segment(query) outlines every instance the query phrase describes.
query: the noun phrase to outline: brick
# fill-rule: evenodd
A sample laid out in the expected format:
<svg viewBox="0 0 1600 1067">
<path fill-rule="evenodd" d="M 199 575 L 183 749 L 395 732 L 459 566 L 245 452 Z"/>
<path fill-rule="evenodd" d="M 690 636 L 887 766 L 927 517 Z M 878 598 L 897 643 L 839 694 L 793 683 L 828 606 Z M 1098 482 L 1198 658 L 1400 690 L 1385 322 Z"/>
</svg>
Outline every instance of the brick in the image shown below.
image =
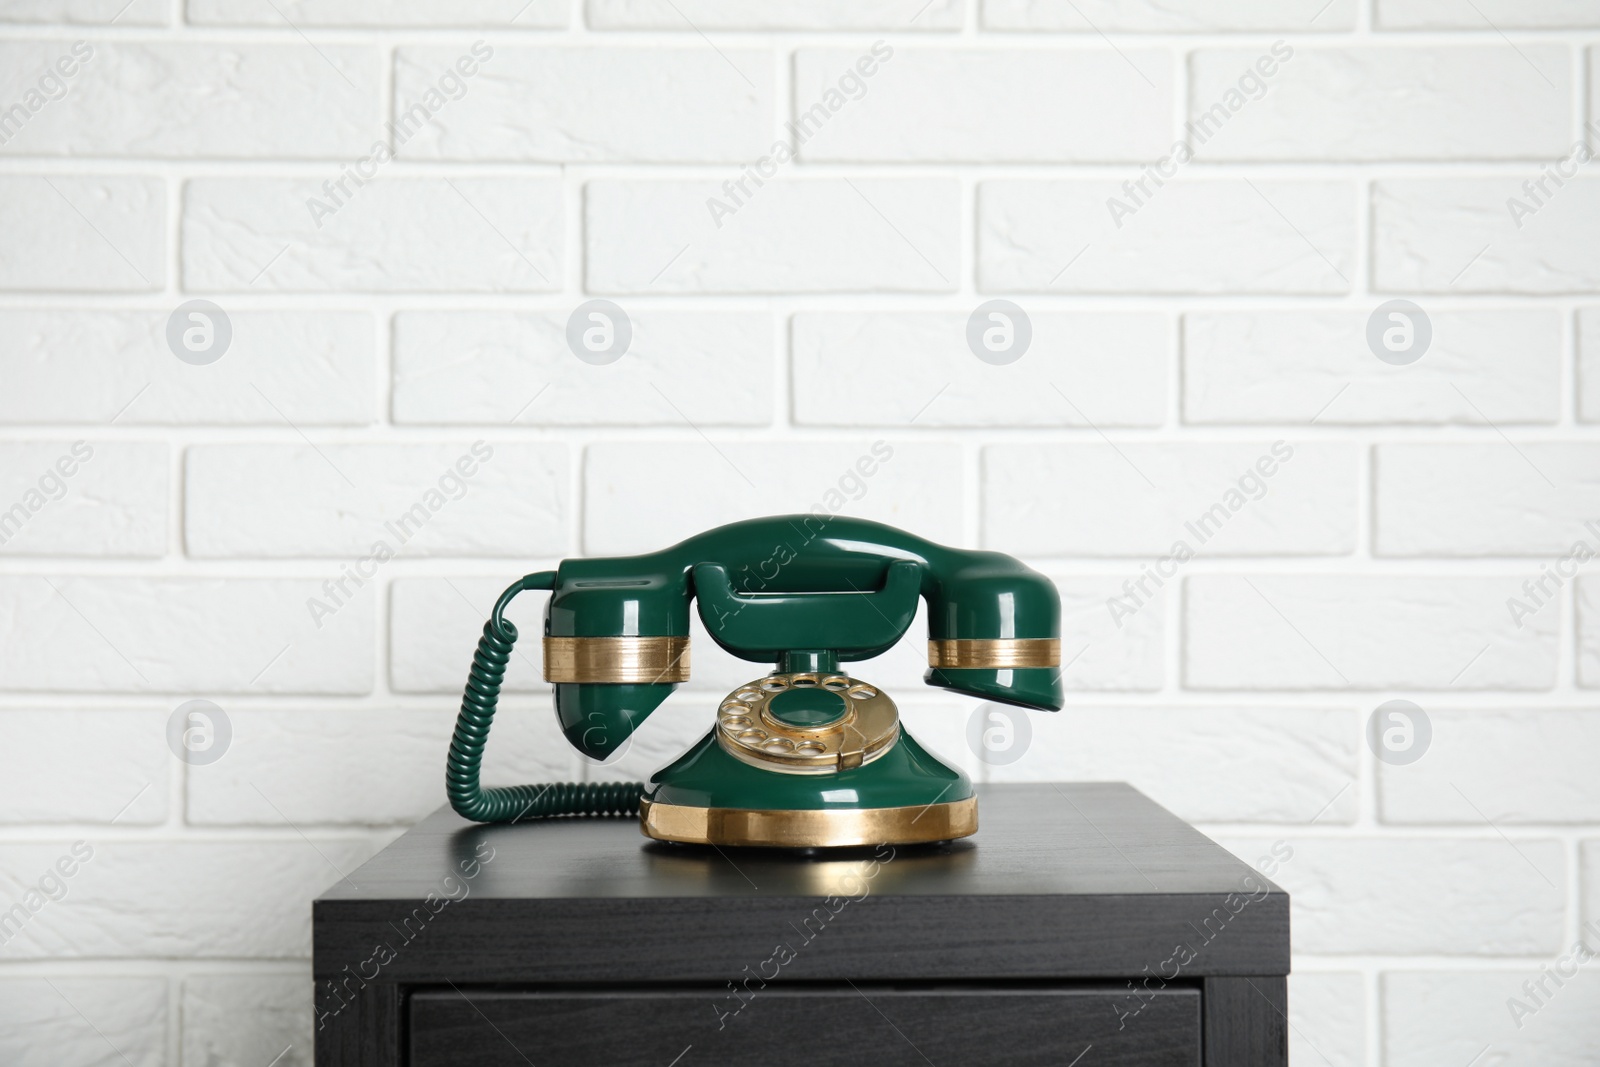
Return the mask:
<svg viewBox="0 0 1600 1067">
<path fill-rule="evenodd" d="M 11 155 L 120 156 L 179 158 L 316 158 L 360 154 L 369 148 L 381 121 L 380 54 L 374 47 L 322 43 L 311 49 L 302 41 L 280 44 L 200 44 L 108 40 L 76 46 L 70 40 L 0 42 L 0 70 L 13 72 L 0 80 L 0 101 L 17 99 L 46 72 L 62 74 L 66 92 L 28 120 L 0 151 Z"/>
<path fill-rule="evenodd" d="M 1226 311 L 1188 313 L 1183 318 L 1184 419 L 1191 424 L 1309 423 L 1328 425 L 1483 423 L 1555 423 L 1560 414 L 1562 327 L 1558 313 L 1542 310 L 1465 310 L 1424 308 L 1433 336 L 1420 361 L 1400 367 L 1378 360 L 1368 345 L 1366 331 L 1371 312 L 1362 310 Z"/>
<path fill-rule="evenodd" d="M 558 552 L 565 547 L 568 458 L 564 445 L 461 442 L 451 444 L 201 445 L 188 449 L 185 486 L 185 538 L 190 554 L 199 557 L 269 556 L 339 556 L 367 562 L 349 564 L 365 578 L 391 555 L 515 556 Z"/>
<path fill-rule="evenodd" d="M 68 1063 L 85 1067 L 159 1067 L 166 1063 L 167 1017 L 167 981 L 159 976 L 82 977 L 42 976 L 0 978 L 0 1059 L 12 1067 L 56 1067 Z"/>
<path fill-rule="evenodd" d="M 1584 0 L 1474 0 L 1477 9 L 1464 8 L 1450 0 L 1378 0 L 1374 17 L 1378 28 L 1388 30 L 1413 29 L 1467 29 L 1491 33 L 1498 29 L 1526 29 L 1600 27 L 1600 11 Z"/>
<path fill-rule="evenodd" d="M 186 182 L 181 240 L 185 287 L 197 291 L 280 292 L 373 291 L 527 292 L 558 290 L 562 273 L 563 205 L 558 180 L 515 177 L 389 178 L 356 186 L 345 180 L 349 196 L 330 195 L 322 184 L 345 179 L 330 167 L 323 182 L 310 178 L 201 178 Z"/>
<path fill-rule="evenodd" d="M 231 715 L 232 741 L 226 753 L 214 763 L 187 768 L 187 821 L 194 825 L 303 826 L 321 824 L 389 825 L 414 823 L 445 804 L 443 765 L 454 725 L 456 706 L 443 704 L 432 710 L 381 708 L 343 711 L 237 710 Z M 495 719 L 485 777 L 494 782 L 572 781 L 578 771 L 576 753 L 566 744 L 547 699 L 530 706 L 507 701 Z M 471 654 L 458 661 L 459 677 L 464 681 Z M 356 750 L 363 754 L 359 761 L 349 757 Z"/>
<path fill-rule="evenodd" d="M 1600 735 L 1600 710 L 1523 708 L 1484 711 L 1428 710 L 1432 735 L 1424 758 L 1405 766 L 1378 765 L 1380 813 L 1385 822 L 1447 824 L 1600 823 L 1600 783 L 1589 771 Z"/>
<path fill-rule="evenodd" d="M 1200 50 L 1189 56 L 1189 120 L 1213 135 L 1193 134 L 1197 155 L 1204 160 L 1285 160 L 1542 159 L 1561 157 L 1572 147 L 1571 50 L 1559 45 L 1491 45 L 1451 45 L 1447 47 L 1332 47 L 1268 50 L 1264 48 Z"/>
<path fill-rule="evenodd" d="M 716 525 L 757 516 L 789 513 L 846 514 L 896 525 L 947 545 L 961 542 L 961 456 L 957 446 L 886 441 L 864 436 L 845 442 L 598 443 L 587 448 L 584 478 L 584 554 L 597 555 L 656 551 Z"/>
<path fill-rule="evenodd" d="M 963 0 L 865 0 L 786 0 L 755 5 L 728 0 L 677 0 L 671 5 L 654 0 L 586 0 L 586 24 L 594 30 L 645 29 L 691 32 L 698 30 L 834 30 L 881 29 L 903 32 L 961 29 L 963 19 Z"/>
<path fill-rule="evenodd" d="M 1590 292 L 1600 288 L 1600 182 L 1586 177 L 1567 181 L 1559 190 L 1550 186 L 1539 207 L 1520 186 L 1541 176 L 1530 169 L 1525 178 L 1392 179 L 1374 182 L 1372 205 L 1373 231 L 1372 254 L 1374 289 L 1384 292 L 1449 292 L 1453 294 L 1501 292 L 1534 293 Z M 1514 218 L 1508 203 L 1514 198 L 1522 205 Z"/>
<path fill-rule="evenodd" d="M 43 904 L 5 947 L 11 960 L 176 957 L 213 958 L 309 958 L 312 899 L 370 858 L 386 840 L 379 837 L 322 837 L 313 844 L 284 825 L 282 836 L 248 840 L 188 837 L 181 841 L 86 841 L 92 853 L 66 882 L 66 896 Z M 0 873 L 20 885 L 32 885 L 70 848 L 70 841 L 10 843 L 0 856 Z"/>
<path fill-rule="evenodd" d="M 1538 690 L 1551 688 L 1555 680 L 1558 620 L 1549 611 L 1525 619 L 1519 629 L 1504 607 L 1510 581 L 1506 577 L 1347 575 L 1210 575 L 1189 577 L 1186 582 L 1184 684 L 1195 689 L 1366 689 Z"/>
<path fill-rule="evenodd" d="M 1174 59 L 1169 51 L 1148 49 L 1090 50 L 894 48 L 886 43 L 867 49 L 802 49 L 795 54 L 792 118 L 804 160 L 1032 162 L 1143 160 L 1158 157 L 1173 144 Z"/>
<path fill-rule="evenodd" d="M 1600 422 L 1600 308 L 1586 308 L 1579 311 L 1577 318 L 1578 369 L 1577 374 L 1578 402 L 1578 418 L 1585 422 Z"/>
<path fill-rule="evenodd" d="M 1136 207 L 1117 180 L 1004 180 L 983 182 L 978 191 L 978 283 L 983 292 L 1188 293 L 1339 293 L 1348 292 L 1354 269 L 1354 191 L 1343 182 L 1187 179 L 1158 187 Z M 1114 219 L 1109 203 L 1114 197 L 1123 205 Z"/>
<path fill-rule="evenodd" d="M 1563 941 L 1565 859 L 1560 841 L 1547 838 L 1515 838 L 1516 847 L 1486 829 L 1485 838 L 1370 837 L 1342 838 L 1299 836 L 1289 842 L 1293 855 L 1279 864 L 1271 879 L 1290 893 L 1296 953 L 1317 956 L 1534 956 L 1557 952 Z M 1270 846 L 1265 840 L 1219 837 L 1219 841 L 1239 856 L 1270 855 Z"/>
<path fill-rule="evenodd" d="M 1577 663 L 1578 685 L 1587 688 L 1600 688 L 1600 583 L 1591 577 L 1579 577 L 1574 590 L 1577 622 Z M 1540 614 L 1549 614 L 1541 605 Z M 1529 580 L 1540 576 L 1529 574 Z M 1547 597 L 1545 603 L 1551 603 Z"/>
<path fill-rule="evenodd" d="M 1104 32 L 1200 33 L 1210 32 L 1286 30 L 1301 32 L 1329 32 L 1354 29 L 1356 0 L 1296 0 L 1290 4 L 1268 0 L 1201 0 L 1174 5 L 1148 0 L 1129 3 L 1116 0 L 983 0 L 982 17 L 985 28 L 1004 30 L 1060 31 L 1089 34 Z"/>
<path fill-rule="evenodd" d="M 599 293 L 725 292 L 730 293 L 851 291 L 865 289 L 913 292 L 954 292 L 960 280 L 959 185 L 953 180 L 927 178 L 850 178 L 769 181 L 759 187 L 746 183 L 750 196 L 730 195 L 714 181 L 591 180 L 586 191 L 586 288 Z M 714 199 L 723 206 L 715 212 L 707 205 Z M 742 175 L 729 172 L 730 183 Z"/>
<path fill-rule="evenodd" d="M 567 322 L 581 305 L 568 312 L 420 311 L 395 316 L 393 414 L 397 423 L 571 425 L 759 426 L 772 423 L 774 379 L 773 322 L 768 314 L 747 312 L 680 312 L 622 308 L 633 334 L 625 356 L 610 364 L 597 365 L 581 360 L 568 345 Z"/>
<path fill-rule="evenodd" d="M 0 750 L 0 822 L 11 824 L 40 823 L 96 823 L 123 826 L 156 825 L 167 820 L 168 770 L 175 760 L 163 744 L 150 742 L 165 735 L 167 712 L 152 710 L 105 711 L 53 708 L 0 710 L 0 730 L 13 742 Z M 40 752 L 60 753 L 60 758 L 40 760 Z"/>
<path fill-rule="evenodd" d="M 1184 819 L 1202 822 L 1253 822 L 1334 825 L 1354 821 L 1358 804 L 1356 734 L 1348 711 L 1277 708 L 1266 709 L 1085 707 L 1077 700 L 1061 713 L 1030 715 L 1031 742 L 1021 758 L 989 767 L 990 781 L 1126 780 Z M 1250 789 L 1238 789 L 1241 781 L 1250 781 Z"/>
<path fill-rule="evenodd" d="M 1061 600 L 1062 685 L 1069 691 L 1157 691 L 1164 685 L 1164 635 L 1168 613 L 1166 596 L 1160 591 L 1153 594 L 1139 611 L 1114 616 L 1108 609 L 1107 600 L 1122 593 L 1122 579 L 1096 575 L 1073 575 L 1053 578 Z"/>
<path fill-rule="evenodd" d="M 1374 448 L 1375 548 L 1380 554 L 1399 556 L 1433 555 L 1468 556 L 1484 554 L 1569 556 L 1580 542 L 1587 546 L 1584 558 L 1600 550 L 1600 487 L 1592 484 L 1593 472 L 1600 459 L 1600 444 L 1492 441 L 1479 444 L 1388 444 Z"/>
<path fill-rule="evenodd" d="M 0 23 L 52 23 L 131 26 L 167 25 L 171 22 L 170 5 L 166 0 L 13 0 L 0 14 Z"/>
<path fill-rule="evenodd" d="M 81 439 L 0 443 L 0 556 L 40 555 L 114 557 L 159 557 L 166 551 L 169 450 L 165 444 Z"/>
<path fill-rule="evenodd" d="M 1288 979 L 1290 1063 L 1299 1064 L 1321 1064 L 1325 1067 L 1365 1067 L 1366 1000 L 1365 979 L 1358 973 L 1306 971 L 1298 968 Z"/>
<path fill-rule="evenodd" d="M 1261 553 L 1295 555 L 1348 554 L 1355 546 L 1360 452 L 1350 445 L 1259 441 L 1247 443 L 1004 444 L 987 446 L 983 453 L 985 543 L 1005 551 L 1030 555 L 1139 556 L 1230 555 Z M 1050 485 L 1050 493 L 1036 492 L 1039 485 Z"/>
<path fill-rule="evenodd" d="M 940 312 L 802 312 L 792 317 L 791 334 L 795 420 L 801 424 L 855 426 L 867 421 L 889 425 L 956 426 L 1159 426 L 1166 418 L 1168 323 L 1161 315 L 1143 313 L 1047 312 L 1023 308 L 1032 337 L 1023 356 L 1011 364 L 995 365 L 978 358 L 967 339 L 969 315 Z M 839 382 L 849 380 L 850 403 L 841 403 Z M 980 319 L 986 328 L 997 324 L 986 312 Z"/>
<path fill-rule="evenodd" d="M 223 424 L 366 425 L 377 410 L 373 322 L 367 313 L 285 310 L 263 311 L 224 308 L 232 334 L 230 344 L 218 361 L 201 367 L 178 360 L 168 343 L 165 329 L 171 312 L 136 310 L 103 311 L 78 308 L 71 311 L 36 309 L 0 310 L 0 366 L 7 367 L 5 391 L 0 391 L 0 422 L 11 423 Z"/>
<path fill-rule="evenodd" d="M 1560 965 L 1569 977 L 1553 981 L 1537 966 L 1481 971 L 1391 971 L 1382 975 L 1383 1063 L 1395 1067 L 1427 1067 L 1479 1055 L 1489 1064 L 1541 1064 L 1577 1067 L 1595 1062 L 1600 1053 L 1600 973 L 1591 961 L 1571 976 L 1577 960 L 1569 959 Z M 1535 994 L 1539 1003 L 1524 990 L 1524 983 L 1542 981 L 1546 994 Z M 1513 1013 L 1513 1001 L 1533 1014 Z M 1565 957 L 1570 946 L 1563 946 L 1561 956 Z"/>
<path fill-rule="evenodd" d="M 185 1064 L 266 1064 L 272 1067 L 313 1067 L 313 981 L 309 971 L 291 974 L 189 975 L 182 982 L 182 1051 Z"/>
<path fill-rule="evenodd" d="M 1580 919 L 1583 925 L 1583 934 L 1581 939 L 1591 950 L 1600 951 L 1600 838 L 1580 842 L 1579 853 L 1582 899 L 1580 903 Z"/>
<path fill-rule="evenodd" d="M 456 78 L 463 90 L 404 144 L 404 158 L 523 160 L 566 163 L 631 161 L 744 163 L 762 156 L 772 145 L 774 58 L 769 50 L 721 48 L 722 61 L 708 62 L 703 41 L 690 48 L 495 48 L 474 77 Z M 466 57 L 471 70 L 478 65 L 462 46 L 398 48 L 395 61 L 394 114 L 402 117 Z"/>
<path fill-rule="evenodd" d="M 462 0 L 444 7 L 425 0 L 274 0 L 274 5 L 259 5 L 227 0 L 187 0 L 187 22 L 198 24 L 248 25 L 281 28 L 286 20 L 295 26 L 340 26 L 386 28 L 399 26 L 513 28 L 559 28 L 567 25 L 570 5 L 557 0 Z"/>
<path fill-rule="evenodd" d="M 0 601 L 13 606 L 0 620 L 0 639 L 8 653 L 0 662 L 0 688 L 23 691 L 72 692 L 150 692 L 195 695 L 226 693 L 293 693 L 364 694 L 372 685 L 373 612 L 371 594 L 358 590 L 326 616 L 314 617 L 307 602 L 328 603 L 321 578 L 52 577 L 15 575 L 0 577 Z"/>
<path fill-rule="evenodd" d="M 0 227 L 8 236 L 0 246 L 0 290 L 93 292 L 97 291 L 148 292 L 165 286 L 165 184 L 159 179 L 105 175 L 89 176 L 14 174 L 0 177 Z"/>
</svg>

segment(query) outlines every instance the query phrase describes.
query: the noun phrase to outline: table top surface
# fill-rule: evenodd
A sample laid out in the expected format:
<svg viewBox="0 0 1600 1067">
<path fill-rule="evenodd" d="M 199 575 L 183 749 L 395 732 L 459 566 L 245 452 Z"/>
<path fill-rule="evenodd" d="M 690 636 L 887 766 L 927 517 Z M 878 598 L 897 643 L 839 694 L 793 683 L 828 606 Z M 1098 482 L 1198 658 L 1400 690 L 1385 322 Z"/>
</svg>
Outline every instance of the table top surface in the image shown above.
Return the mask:
<svg viewBox="0 0 1600 1067">
<path fill-rule="evenodd" d="M 634 818 L 568 818 L 516 825 L 480 825 L 463 820 L 447 807 L 435 812 L 319 898 L 319 902 L 404 900 L 451 892 L 444 880 L 474 869 L 469 892 L 477 900 L 539 900 L 645 898 L 813 898 L 848 892 L 863 870 L 873 871 L 873 896 L 1159 896 L 1175 894 L 1280 893 L 1265 877 L 1126 783 L 985 785 L 978 787 L 980 828 L 975 836 L 943 844 L 797 852 L 781 850 L 673 845 L 644 839 Z"/>
<path fill-rule="evenodd" d="M 801 852 L 662 844 L 642 837 L 636 819 L 576 818 L 491 827 L 465 822 L 447 808 L 434 813 L 314 903 L 314 972 L 319 978 L 371 972 L 374 946 L 387 946 L 396 957 L 381 968 L 385 980 L 397 982 L 596 983 L 725 981 L 782 939 L 822 924 L 828 929 L 786 973 L 812 980 L 961 980 L 1090 978 L 1140 974 L 1143 967 L 1176 966 L 1174 946 L 1189 945 L 1184 977 L 1287 974 L 1289 963 L 1289 897 L 1255 870 L 1125 783 L 991 785 L 979 788 L 979 830 L 975 836 L 945 844 Z"/>
</svg>

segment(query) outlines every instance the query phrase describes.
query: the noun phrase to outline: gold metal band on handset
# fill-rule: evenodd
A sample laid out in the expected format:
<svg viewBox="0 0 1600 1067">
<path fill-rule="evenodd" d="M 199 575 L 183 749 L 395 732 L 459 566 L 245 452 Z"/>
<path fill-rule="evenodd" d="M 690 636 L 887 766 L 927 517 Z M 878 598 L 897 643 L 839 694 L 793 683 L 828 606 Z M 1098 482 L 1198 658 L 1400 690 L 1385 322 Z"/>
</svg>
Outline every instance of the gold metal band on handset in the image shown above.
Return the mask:
<svg viewBox="0 0 1600 1067">
<path fill-rule="evenodd" d="M 929 640 L 928 645 L 929 667 L 953 669 L 975 668 L 992 669 L 1055 667 L 1060 665 L 1060 638 L 1010 638 L 1006 639 L 959 639 Z"/>
<path fill-rule="evenodd" d="M 689 636 L 614 637 L 546 637 L 544 641 L 544 678 L 551 683 L 629 683 L 634 684 L 679 683 L 688 680 L 690 671 Z"/>
</svg>

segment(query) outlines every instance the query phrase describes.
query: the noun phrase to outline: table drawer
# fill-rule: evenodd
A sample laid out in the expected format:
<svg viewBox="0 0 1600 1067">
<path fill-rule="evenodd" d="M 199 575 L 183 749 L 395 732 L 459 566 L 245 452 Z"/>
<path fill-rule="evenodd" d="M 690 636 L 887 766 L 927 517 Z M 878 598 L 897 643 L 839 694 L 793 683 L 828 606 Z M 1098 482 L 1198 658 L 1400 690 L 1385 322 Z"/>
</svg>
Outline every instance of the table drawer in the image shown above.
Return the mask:
<svg viewBox="0 0 1600 1067">
<path fill-rule="evenodd" d="M 593 1064 L 695 1067 L 759 1063 L 764 1067 L 841 1067 L 945 1064 L 1067 1067 L 1092 1046 L 1092 1067 L 1199 1067 L 1201 1042 L 1199 989 L 1170 987 L 1138 1006 L 1125 984 L 1008 987 L 863 983 L 762 990 L 740 1007 L 727 987 L 613 990 L 580 992 L 471 988 L 416 991 L 409 999 L 410 1066 L 424 1067 L 589 1067 Z"/>
</svg>

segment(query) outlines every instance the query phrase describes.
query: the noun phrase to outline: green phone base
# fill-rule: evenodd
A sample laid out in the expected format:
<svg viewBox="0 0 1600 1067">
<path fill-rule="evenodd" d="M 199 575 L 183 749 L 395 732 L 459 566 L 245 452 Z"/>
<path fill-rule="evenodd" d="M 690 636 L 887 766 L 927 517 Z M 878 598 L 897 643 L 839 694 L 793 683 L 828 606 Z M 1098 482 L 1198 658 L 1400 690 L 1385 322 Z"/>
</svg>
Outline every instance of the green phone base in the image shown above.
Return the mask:
<svg viewBox="0 0 1600 1067">
<path fill-rule="evenodd" d="M 839 673 L 775 673 L 730 693 L 719 708 L 717 724 L 689 751 L 653 775 L 640 802 L 641 831 L 649 837 L 670 842 L 732 846 L 804 848 L 923 843 L 966 837 L 977 830 L 977 809 L 970 779 L 928 752 L 905 731 L 889 698 L 876 688 Z"/>
</svg>

